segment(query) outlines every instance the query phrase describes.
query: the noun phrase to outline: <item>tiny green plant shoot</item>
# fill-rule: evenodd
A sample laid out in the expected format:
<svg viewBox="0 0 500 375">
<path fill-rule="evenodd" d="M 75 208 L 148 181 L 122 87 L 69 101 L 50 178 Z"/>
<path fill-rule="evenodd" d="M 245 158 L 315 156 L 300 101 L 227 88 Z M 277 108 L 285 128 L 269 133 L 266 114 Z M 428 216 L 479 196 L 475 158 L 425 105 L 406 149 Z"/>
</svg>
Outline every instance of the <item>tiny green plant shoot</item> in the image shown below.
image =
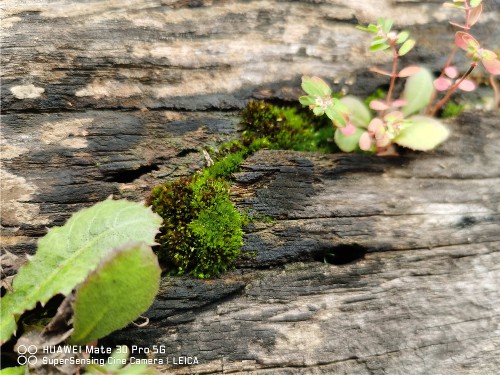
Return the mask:
<svg viewBox="0 0 500 375">
<path fill-rule="evenodd" d="M 369 107 L 377 113 L 373 118 L 371 112 L 357 97 L 349 96 L 338 99 L 332 96 L 332 90 L 321 78 L 303 76 L 302 87 L 307 94 L 299 99 L 300 103 L 309 107 L 316 116 L 326 115 L 332 122 L 335 129 L 334 140 L 341 150 L 347 152 L 358 150 L 374 152 L 380 155 L 395 153 L 394 144 L 422 151 L 432 150 L 449 137 L 449 130 L 435 117 L 456 90 L 473 91 L 476 87 L 475 83 L 468 78 L 480 61 L 490 75 L 490 80 L 495 92 L 495 102 L 498 103 L 499 97 L 495 76 L 500 74 L 500 62 L 494 52 L 483 48 L 469 32 L 470 28 L 477 22 L 482 12 L 482 0 L 454 0 L 444 6 L 462 10 L 465 14 L 465 24 L 449 23 L 461 29 L 455 33 L 455 45 L 439 77 L 435 79 L 429 71 L 420 66 L 408 66 L 398 71 L 400 57 L 406 55 L 415 45 L 415 40 L 411 39 L 408 31 L 397 32 L 392 30 L 393 21 L 380 18 L 376 24 L 371 24 L 366 27 L 358 26 L 358 29 L 375 34 L 369 50 L 373 52 L 380 51 L 389 51 L 392 57 L 392 67 L 390 72 L 373 67 L 372 71 L 390 77 L 389 90 L 384 100 L 376 99 L 370 101 Z M 458 69 L 452 65 L 453 56 L 460 49 L 464 50 L 471 62 L 466 72 L 460 75 Z M 398 78 L 407 78 L 406 84 L 401 97 L 394 100 L 395 83 Z"/>
<path fill-rule="evenodd" d="M 4 344 L 18 331 L 18 344 L 26 335 L 37 338 L 42 345 L 56 345 L 64 341 L 74 344 L 90 344 L 136 319 L 151 305 L 158 290 L 161 271 L 156 256 L 151 249 L 162 221 L 160 217 L 142 204 L 122 200 L 116 201 L 109 199 L 75 213 L 62 227 L 51 228 L 45 236 L 39 240 L 36 254 L 20 267 L 9 291 L 1 299 L 0 343 Z M 24 313 L 39 306 L 43 307 L 58 294 L 66 297 L 47 326 L 42 319 L 34 324 L 25 324 Z M 52 327 L 71 320 L 64 333 L 57 330 L 55 339 Z"/>
</svg>

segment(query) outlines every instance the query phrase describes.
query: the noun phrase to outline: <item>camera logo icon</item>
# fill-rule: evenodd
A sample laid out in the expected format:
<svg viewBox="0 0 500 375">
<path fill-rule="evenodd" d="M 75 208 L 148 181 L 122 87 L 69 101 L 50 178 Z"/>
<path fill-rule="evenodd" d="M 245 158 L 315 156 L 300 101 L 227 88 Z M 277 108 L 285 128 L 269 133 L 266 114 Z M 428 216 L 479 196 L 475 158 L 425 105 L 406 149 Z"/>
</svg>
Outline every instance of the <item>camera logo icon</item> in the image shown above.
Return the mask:
<svg viewBox="0 0 500 375">
<path fill-rule="evenodd" d="M 37 347 L 34 345 L 28 345 L 30 346 L 23 345 L 19 345 L 17 349 L 17 351 L 19 355 L 17 361 L 19 365 L 34 365 L 36 364 L 38 359 L 35 355 L 37 352 Z"/>
</svg>

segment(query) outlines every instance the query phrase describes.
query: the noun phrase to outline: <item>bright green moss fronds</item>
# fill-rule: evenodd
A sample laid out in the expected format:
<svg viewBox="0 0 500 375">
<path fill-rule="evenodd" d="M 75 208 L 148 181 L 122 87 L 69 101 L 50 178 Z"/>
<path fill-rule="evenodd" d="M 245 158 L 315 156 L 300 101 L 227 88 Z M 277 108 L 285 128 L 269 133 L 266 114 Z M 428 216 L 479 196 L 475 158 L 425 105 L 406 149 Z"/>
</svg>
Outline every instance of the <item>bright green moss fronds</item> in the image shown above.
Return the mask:
<svg viewBox="0 0 500 375">
<path fill-rule="evenodd" d="M 333 136 L 334 130 L 330 123 L 322 119 L 312 116 L 307 112 L 299 110 L 295 108 L 283 108 L 260 101 L 258 102 L 250 102 L 242 113 L 242 121 L 244 128 L 242 136 L 242 143 L 252 152 L 256 151 L 263 148 L 274 149 L 289 149 L 299 151 L 334 152 L 338 150 L 333 141 Z"/>
<path fill-rule="evenodd" d="M 221 179 L 209 177 L 202 175 L 197 175 L 187 178 L 181 178 L 177 181 L 161 185 L 154 189 L 147 203 L 165 220 L 158 239 L 160 246 L 158 254 L 160 261 L 171 275 L 179 275 L 188 273 L 201 278 L 213 276 L 229 268 L 239 254 L 243 236 L 242 225 L 243 219 L 229 199 L 229 183 Z"/>
</svg>

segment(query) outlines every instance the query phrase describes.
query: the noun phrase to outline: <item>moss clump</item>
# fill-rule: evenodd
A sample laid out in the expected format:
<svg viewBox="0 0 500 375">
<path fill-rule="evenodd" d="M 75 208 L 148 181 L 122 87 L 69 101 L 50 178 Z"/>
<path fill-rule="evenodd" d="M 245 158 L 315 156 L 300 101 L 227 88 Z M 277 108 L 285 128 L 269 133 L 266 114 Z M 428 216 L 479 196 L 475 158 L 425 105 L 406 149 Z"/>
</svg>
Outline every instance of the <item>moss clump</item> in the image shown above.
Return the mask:
<svg viewBox="0 0 500 375">
<path fill-rule="evenodd" d="M 304 112 L 292 107 L 290 108 L 282 108 L 260 101 L 258 102 L 250 102 L 242 113 L 242 122 L 244 129 L 242 136 L 242 144 L 252 152 L 262 148 L 275 149 L 287 149 L 301 151 L 334 152 L 339 150 L 333 141 L 334 129 L 330 122 L 323 119 L 311 116 L 309 112 Z"/>
<path fill-rule="evenodd" d="M 170 275 L 190 274 L 196 277 L 203 278 L 215 275 L 228 269 L 240 253 L 243 233 L 242 229 L 243 219 L 229 199 L 229 182 L 219 178 L 209 178 L 203 175 L 195 175 L 155 187 L 148 201 L 154 211 L 160 215 L 164 220 L 158 240 L 160 244 L 158 255 L 160 261 Z"/>
<path fill-rule="evenodd" d="M 229 199 L 230 180 L 232 173 L 238 171 L 240 163 L 253 152 L 263 148 L 330 152 L 338 150 L 333 141 L 333 128 L 330 123 L 312 116 L 309 112 L 301 112 L 294 108 L 281 108 L 261 101 L 249 103 L 242 113 L 242 121 L 244 128 L 241 140 L 235 140 L 220 146 L 217 151 L 209 150 L 214 163 L 197 174 L 155 187 L 147 203 L 165 220 L 157 240 L 161 244 L 157 256 L 170 275 L 190 274 L 201 278 L 213 276 L 228 269 L 240 253 L 243 234 L 242 227 L 246 218 L 239 213 Z"/>
<path fill-rule="evenodd" d="M 465 106 L 461 104 L 451 101 L 450 100 L 444 108 L 441 114 L 442 119 L 443 118 L 451 118 L 459 116 L 464 110 Z"/>
</svg>

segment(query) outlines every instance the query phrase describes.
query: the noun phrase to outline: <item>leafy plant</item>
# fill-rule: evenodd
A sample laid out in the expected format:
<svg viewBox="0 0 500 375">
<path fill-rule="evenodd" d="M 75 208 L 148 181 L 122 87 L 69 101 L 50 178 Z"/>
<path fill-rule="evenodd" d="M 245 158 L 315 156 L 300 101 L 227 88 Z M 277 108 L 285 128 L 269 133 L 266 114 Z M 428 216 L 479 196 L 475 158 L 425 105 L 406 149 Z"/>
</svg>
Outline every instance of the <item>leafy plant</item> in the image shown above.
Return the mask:
<svg viewBox="0 0 500 375">
<path fill-rule="evenodd" d="M 480 61 L 490 75 L 490 80 L 495 92 L 497 104 L 499 95 L 494 76 L 500 74 L 500 62 L 494 52 L 483 48 L 468 31 L 477 22 L 482 11 L 482 0 L 454 0 L 443 5 L 465 11 L 465 21 L 463 25 L 450 22 L 463 30 L 455 33 L 455 46 L 439 77 L 435 79 L 429 71 L 420 66 L 409 66 L 398 71 L 399 59 L 410 51 L 416 45 L 408 31 L 397 32 L 392 30 L 393 20 L 379 18 L 376 24 L 371 24 L 366 27 L 358 26 L 359 29 L 375 34 L 369 49 L 371 52 L 389 51 L 392 57 L 392 67 L 389 72 L 374 67 L 372 71 L 390 77 L 389 89 L 384 99 L 376 98 L 369 101 L 369 108 L 377 113 L 374 117 L 362 101 L 352 96 L 347 96 L 341 99 L 335 98 L 328 84 L 318 77 L 302 77 L 302 88 L 308 94 L 299 98 L 300 103 L 309 107 L 316 116 L 326 115 L 332 122 L 335 129 L 334 140 L 341 150 L 348 152 L 359 150 L 374 152 L 381 154 L 394 153 L 393 143 L 416 150 L 427 151 L 436 147 L 449 137 L 449 131 L 435 116 L 448 101 L 455 90 L 473 91 L 477 86 L 468 78 Z M 464 50 L 472 61 L 467 71 L 460 76 L 458 69 L 451 64 L 454 54 L 460 49 Z M 401 98 L 393 100 L 395 85 L 397 78 L 407 78 Z M 438 92 L 445 92 L 442 97 L 438 99 Z"/>
<path fill-rule="evenodd" d="M 47 234 L 39 240 L 37 252 L 27 263 L 20 267 L 12 285 L 12 290 L 1 299 L 1 338 L 2 344 L 10 339 L 25 311 L 33 309 L 38 303 L 43 306 L 55 295 L 67 296 L 59 308 L 57 313 L 44 331 L 35 335 L 43 342 L 43 334 L 57 325 L 56 321 L 63 315 L 66 323 L 74 314 L 74 328 L 59 334 L 51 341 L 53 346 L 69 338 L 73 342 L 84 344 L 94 341 L 128 324 L 149 307 L 158 291 L 160 270 L 156 257 L 151 248 L 162 219 L 140 203 L 106 200 L 74 214 L 64 226 L 51 228 Z M 27 334 L 34 332 L 25 332 L 18 342 Z M 73 290 L 76 290 L 73 303 Z"/>
<path fill-rule="evenodd" d="M 161 271 L 156 257 L 149 246 L 143 243 L 129 244 L 122 248 L 113 250 L 87 278 L 77 289 L 73 306 L 74 313 L 73 322 L 74 331 L 71 337 L 72 342 L 83 344 L 92 342 L 116 330 L 124 327 L 130 322 L 134 320 L 151 305 L 158 291 Z"/>
</svg>

